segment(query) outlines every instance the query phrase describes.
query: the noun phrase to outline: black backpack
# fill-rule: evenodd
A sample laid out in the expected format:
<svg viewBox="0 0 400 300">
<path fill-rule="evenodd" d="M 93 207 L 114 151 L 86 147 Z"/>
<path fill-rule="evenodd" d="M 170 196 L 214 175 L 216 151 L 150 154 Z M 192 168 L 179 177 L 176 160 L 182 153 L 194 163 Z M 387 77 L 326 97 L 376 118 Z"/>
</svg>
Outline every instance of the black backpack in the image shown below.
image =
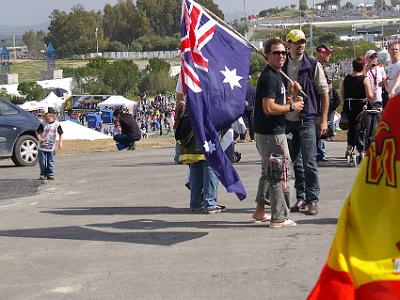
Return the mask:
<svg viewBox="0 0 400 300">
<path fill-rule="evenodd" d="M 181 141 L 188 137 L 188 136 L 192 134 L 192 129 L 188 114 L 186 110 L 182 115 L 180 119 L 178 120 L 178 124 L 175 131 L 175 140 L 180 141 Z"/>
</svg>

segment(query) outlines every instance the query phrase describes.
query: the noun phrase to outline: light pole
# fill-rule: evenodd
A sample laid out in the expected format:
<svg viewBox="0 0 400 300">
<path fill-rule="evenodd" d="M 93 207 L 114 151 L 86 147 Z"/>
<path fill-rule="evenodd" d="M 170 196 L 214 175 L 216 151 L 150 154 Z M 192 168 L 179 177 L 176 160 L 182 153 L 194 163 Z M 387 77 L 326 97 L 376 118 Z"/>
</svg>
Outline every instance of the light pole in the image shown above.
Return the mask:
<svg viewBox="0 0 400 300">
<path fill-rule="evenodd" d="M 301 17 L 301 0 L 299 0 L 298 14 L 299 20 L 299 29 L 302 30 Z"/>
<path fill-rule="evenodd" d="M 352 25 L 353 35 L 353 56 L 355 60 L 356 56 L 356 52 L 355 41 L 355 35 L 356 29 L 355 25 Z"/>
<path fill-rule="evenodd" d="M 99 45 L 98 47 L 98 27 L 96 27 L 95 31 L 96 45 L 96 55 L 98 55 L 99 50 L 98 49 Z"/>
<path fill-rule="evenodd" d="M 381 21 L 382 23 L 381 28 L 382 40 L 381 49 L 383 49 L 384 39 L 384 18 L 383 5 L 384 0 L 381 0 Z"/>
</svg>

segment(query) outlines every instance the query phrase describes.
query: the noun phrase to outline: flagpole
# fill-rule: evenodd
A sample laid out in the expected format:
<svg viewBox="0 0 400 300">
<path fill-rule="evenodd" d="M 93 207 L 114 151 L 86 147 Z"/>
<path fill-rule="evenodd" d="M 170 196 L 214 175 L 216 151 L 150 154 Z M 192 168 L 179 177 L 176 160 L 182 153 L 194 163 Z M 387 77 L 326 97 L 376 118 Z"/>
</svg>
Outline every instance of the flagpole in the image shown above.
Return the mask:
<svg viewBox="0 0 400 300">
<path fill-rule="evenodd" d="M 267 59 L 266 54 L 252 44 L 239 32 L 226 22 L 211 11 L 205 7 L 200 5 L 202 8 L 214 18 L 219 21 L 222 25 L 226 27 L 230 30 L 232 31 L 244 41 L 254 50 L 261 55 L 266 59 Z M 294 83 L 292 79 L 286 74 L 281 70 L 280 69 L 280 73 L 293 85 L 294 85 Z M 298 91 L 305 97 L 307 98 L 309 96 L 302 90 Z"/>
</svg>

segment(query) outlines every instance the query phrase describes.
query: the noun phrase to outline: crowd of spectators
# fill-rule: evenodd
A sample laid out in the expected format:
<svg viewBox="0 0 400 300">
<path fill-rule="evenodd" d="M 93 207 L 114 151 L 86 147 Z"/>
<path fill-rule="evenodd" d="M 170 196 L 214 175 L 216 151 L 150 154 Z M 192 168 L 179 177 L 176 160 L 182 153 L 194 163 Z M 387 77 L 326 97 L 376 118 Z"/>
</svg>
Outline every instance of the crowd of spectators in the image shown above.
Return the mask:
<svg viewBox="0 0 400 300">
<path fill-rule="evenodd" d="M 150 132 L 157 132 L 161 135 L 166 134 L 173 134 L 173 129 L 176 104 L 174 95 L 169 95 L 165 96 L 159 95 L 155 96 L 153 100 L 149 99 L 145 94 L 143 94 L 139 103 L 134 110 L 133 115 L 140 125 L 142 133 L 146 134 Z"/>
<path fill-rule="evenodd" d="M 354 8 L 341 7 L 340 9 L 334 10 L 327 9 L 315 10 L 312 14 L 308 14 L 302 17 L 302 21 L 306 23 L 316 21 L 330 21 L 345 20 L 354 19 L 377 18 L 382 18 L 382 12 L 380 8 L 374 7 L 352 7 Z M 285 17 L 276 17 L 272 18 L 269 18 L 268 21 L 260 19 L 257 23 L 260 27 L 267 22 L 273 27 L 278 28 L 283 26 L 281 24 L 295 23 L 299 20 L 297 18 Z M 396 17 L 400 17 L 400 11 L 392 7 L 388 7 L 383 10 L 383 18 Z"/>
<path fill-rule="evenodd" d="M 330 10 L 324 9 L 315 11 L 315 17 L 306 17 L 305 19 L 309 21 L 313 21 L 322 20 L 327 21 L 331 20 L 350 19 L 357 19 L 366 18 L 381 17 L 382 15 L 381 10 L 374 7 L 367 8 L 359 7 L 354 7 L 350 9 L 343 7 L 337 10 Z M 392 7 L 389 7 L 383 11 L 383 17 L 398 17 L 400 12 Z"/>
</svg>

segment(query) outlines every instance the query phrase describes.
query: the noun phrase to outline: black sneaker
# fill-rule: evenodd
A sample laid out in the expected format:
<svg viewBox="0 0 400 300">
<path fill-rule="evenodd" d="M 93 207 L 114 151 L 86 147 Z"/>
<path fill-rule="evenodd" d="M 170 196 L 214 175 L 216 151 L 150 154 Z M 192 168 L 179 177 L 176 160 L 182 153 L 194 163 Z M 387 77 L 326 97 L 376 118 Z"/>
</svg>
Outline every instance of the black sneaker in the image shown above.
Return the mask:
<svg viewBox="0 0 400 300">
<path fill-rule="evenodd" d="M 310 215 L 314 215 L 318 214 L 319 209 L 318 208 L 318 202 L 316 201 L 314 201 L 308 204 L 308 209 L 305 213 L 305 214 Z"/>
<path fill-rule="evenodd" d="M 135 148 L 135 142 L 132 142 L 129 146 L 127 150 L 130 151 L 135 150 L 136 146 Z"/>
<path fill-rule="evenodd" d="M 306 204 L 305 200 L 300 199 L 299 198 L 293 207 L 291 207 L 290 212 L 299 212 L 307 207 L 307 202 Z"/>
<path fill-rule="evenodd" d="M 192 213 L 203 213 L 204 211 L 204 207 L 202 206 L 198 208 L 192 208 L 190 209 Z"/>
<path fill-rule="evenodd" d="M 47 176 L 47 180 L 55 180 L 55 177 L 53 176 Z"/>
</svg>

